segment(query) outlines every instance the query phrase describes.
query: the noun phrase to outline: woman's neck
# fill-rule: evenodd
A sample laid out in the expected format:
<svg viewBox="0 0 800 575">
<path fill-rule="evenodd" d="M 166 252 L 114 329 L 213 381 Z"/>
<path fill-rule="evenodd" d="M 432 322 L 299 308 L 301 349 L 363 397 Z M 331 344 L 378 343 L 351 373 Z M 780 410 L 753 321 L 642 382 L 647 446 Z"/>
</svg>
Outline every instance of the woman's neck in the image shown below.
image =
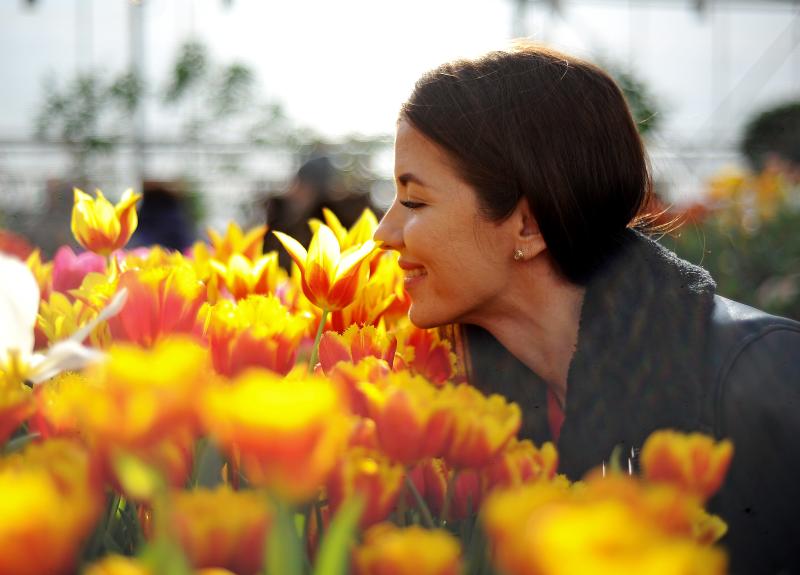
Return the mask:
<svg viewBox="0 0 800 575">
<path fill-rule="evenodd" d="M 495 313 L 486 316 L 478 323 L 488 331 L 513 355 L 545 381 L 563 408 L 565 403 L 569 367 L 576 348 L 585 288 L 569 282 L 556 272 L 549 258 L 543 257 L 528 262 L 510 287 L 509 292 Z"/>
</svg>

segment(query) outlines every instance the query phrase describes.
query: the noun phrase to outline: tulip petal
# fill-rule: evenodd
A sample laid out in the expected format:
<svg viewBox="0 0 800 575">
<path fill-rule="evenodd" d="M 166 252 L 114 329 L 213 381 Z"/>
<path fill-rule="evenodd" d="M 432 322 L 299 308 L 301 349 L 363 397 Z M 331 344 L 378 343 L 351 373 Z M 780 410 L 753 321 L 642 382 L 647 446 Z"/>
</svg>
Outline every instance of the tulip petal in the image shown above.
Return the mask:
<svg viewBox="0 0 800 575">
<path fill-rule="evenodd" d="M 97 197 L 92 207 L 94 214 L 95 222 L 98 228 L 107 239 L 112 240 L 118 237 L 120 233 L 120 224 L 115 207 L 105 197 L 98 188 L 96 192 Z"/>
<path fill-rule="evenodd" d="M 322 224 L 312 238 L 308 250 L 308 256 L 309 262 L 316 262 L 320 267 L 324 274 L 331 280 L 340 258 L 340 250 L 339 243 L 333 231 L 326 225 Z M 309 280 L 309 282 L 313 287 L 313 283 Z"/>
<path fill-rule="evenodd" d="M 301 273 L 305 273 L 306 266 L 306 262 L 308 258 L 308 254 L 305 248 L 296 240 L 287 234 L 277 231 L 272 232 L 282 244 L 293 260 L 300 269 Z"/>
<path fill-rule="evenodd" d="M 0 254 L 0 276 L 3 280 L 0 284 L 0 360 L 8 350 L 15 349 L 24 354 L 32 352 L 34 344 L 34 329 L 39 303 L 39 287 L 30 269 L 20 260 Z"/>
<path fill-rule="evenodd" d="M 350 246 L 361 244 L 372 238 L 378 225 L 378 221 L 376 216 L 369 208 L 365 208 L 360 217 L 347 234 L 346 239 L 347 245 Z"/>
<path fill-rule="evenodd" d="M 334 280 L 338 282 L 341 278 L 348 274 L 355 268 L 368 256 L 373 252 L 376 246 L 375 242 L 371 238 L 362 245 L 348 250 L 340 257 Z"/>
<path fill-rule="evenodd" d="M 75 342 L 80 343 L 102 322 L 118 314 L 124 306 L 127 300 L 128 293 L 126 288 L 121 288 L 114 296 L 105 308 L 96 317 L 74 333 L 69 339 Z"/>
<path fill-rule="evenodd" d="M 340 246 L 343 246 L 347 237 L 347 229 L 342 224 L 334 212 L 328 208 L 324 207 L 322 209 L 326 224 L 330 227 L 339 242 Z"/>
<path fill-rule="evenodd" d="M 69 339 L 57 343 L 48 349 L 47 353 L 43 355 L 39 354 L 34 355 L 31 362 L 31 370 L 28 378 L 33 384 L 38 384 L 51 378 L 61 372 L 81 369 L 88 364 L 104 358 L 104 353 L 94 349 L 86 347 L 75 341 Z"/>
</svg>

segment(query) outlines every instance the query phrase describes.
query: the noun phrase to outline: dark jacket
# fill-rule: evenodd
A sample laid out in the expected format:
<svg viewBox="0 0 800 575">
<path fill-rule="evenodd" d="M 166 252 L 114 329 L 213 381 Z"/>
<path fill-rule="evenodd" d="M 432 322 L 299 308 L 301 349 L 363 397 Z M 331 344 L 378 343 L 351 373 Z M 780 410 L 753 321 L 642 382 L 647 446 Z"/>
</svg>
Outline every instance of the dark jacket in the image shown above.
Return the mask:
<svg viewBox="0 0 800 575">
<path fill-rule="evenodd" d="M 735 455 L 725 484 L 709 508 L 728 522 L 729 531 L 722 543 L 730 552 L 732 573 L 800 572 L 800 328 L 800 323 L 766 314 L 716 295 L 714 282 L 704 270 L 678 258 L 671 251 L 632 231 L 622 249 L 588 284 L 583 304 L 577 347 L 569 368 L 564 421 L 557 444 L 560 456 L 559 471 L 574 480 L 604 462 L 618 445 L 636 466 L 639 450 L 650 432 L 667 428 L 699 432 L 734 441 Z M 520 404 L 524 420 L 520 435 L 540 444 L 551 439 L 547 416 L 546 385 L 503 347 L 486 331 L 474 326 L 462 326 L 469 381 L 485 391 L 499 393 Z"/>
</svg>

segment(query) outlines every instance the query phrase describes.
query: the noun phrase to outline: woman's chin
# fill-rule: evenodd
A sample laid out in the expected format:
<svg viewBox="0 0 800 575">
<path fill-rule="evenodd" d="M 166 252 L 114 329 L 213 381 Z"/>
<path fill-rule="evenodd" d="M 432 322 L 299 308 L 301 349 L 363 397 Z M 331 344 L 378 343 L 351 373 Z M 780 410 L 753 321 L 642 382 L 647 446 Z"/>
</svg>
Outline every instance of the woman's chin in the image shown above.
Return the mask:
<svg viewBox="0 0 800 575">
<path fill-rule="evenodd" d="M 409 320 L 418 328 L 423 329 L 428 329 L 438 327 L 452 322 L 443 317 L 441 314 L 431 313 L 431 311 L 420 305 L 415 305 L 412 300 L 408 313 Z"/>
</svg>

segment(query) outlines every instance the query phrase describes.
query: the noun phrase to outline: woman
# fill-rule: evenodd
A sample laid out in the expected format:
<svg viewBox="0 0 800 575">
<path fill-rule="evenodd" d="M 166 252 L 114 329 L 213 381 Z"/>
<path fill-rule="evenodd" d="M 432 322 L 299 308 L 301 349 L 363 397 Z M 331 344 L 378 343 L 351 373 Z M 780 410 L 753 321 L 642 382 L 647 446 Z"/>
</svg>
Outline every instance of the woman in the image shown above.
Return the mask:
<svg viewBox="0 0 800 575">
<path fill-rule="evenodd" d="M 402 108 L 396 136 L 396 199 L 374 235 L 384 248 L 398 250 L 411 302 L 410 320 L 424 328 L 454 324 L 471 383 L 485 390 L 501 393 L 520 404 L 524 413 L 522 435 L 539 442 L 557 440 L 562 472 L 574 479 L 604 462 L 619 445 L 634 463 L 638 449 L 651 432 L 662 427 L 697 431 L 733 439 L 736 452 L 726 485 L 711 505 L 730 525 L 726 540 L 736 572 L 767 572 L 798 568 L 800 459 L 800 324 L 766 314 L 715 295 L 715 284 L 706 271 L 682 261 L 635 229 L 652 188 L 643 146 L 619 88 L 603 71 L 585 61 L 539 47 L 523 46 L 443 65 L 423 76 Z"/>
</svg>

